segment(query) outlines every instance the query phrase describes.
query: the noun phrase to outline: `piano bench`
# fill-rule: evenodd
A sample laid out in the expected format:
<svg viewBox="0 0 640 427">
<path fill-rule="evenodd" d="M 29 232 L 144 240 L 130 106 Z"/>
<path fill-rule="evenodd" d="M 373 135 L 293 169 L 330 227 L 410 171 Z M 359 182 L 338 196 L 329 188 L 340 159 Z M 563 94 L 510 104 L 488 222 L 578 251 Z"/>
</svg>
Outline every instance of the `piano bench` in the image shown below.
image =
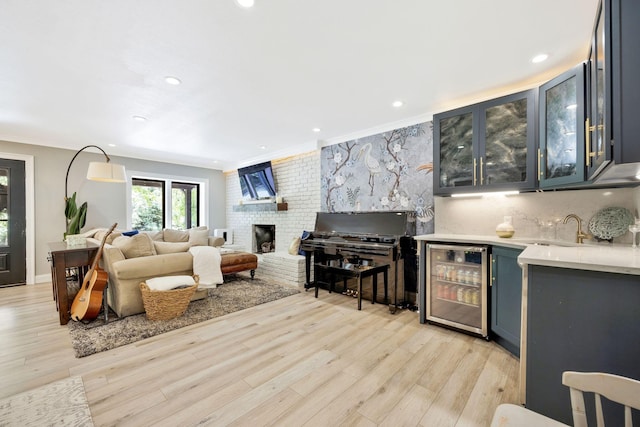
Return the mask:
<svg viewBox="0 0 640 427">
<path fill-rule="evenodd" d="M 358 292 L 357 296 L 358 304 L 358 310 L 361 310 L 362 284 L 363 279 L 370 276 L 372 277 L 372 304 L 376 303 L 377 292 L 378 274 L 383 272 L 383 279 L 385 300 L 388 300 L 388 276 L 389 264 L 382 264 L 374 266 L 358 266 L 354 265 L 349 268 L 317 264 L 316 267 L 326 270 L 330 277 L 329 294 L 333 291 L 335 284 L 335 280 L 336 276 L 342 276 L 346 288 L 346 280 L 349 278 L 356 278 L 358 281 Z M 317 279 L 315 282 L 315 297 L 318 298 L 319 282 Z"/>
</svg>

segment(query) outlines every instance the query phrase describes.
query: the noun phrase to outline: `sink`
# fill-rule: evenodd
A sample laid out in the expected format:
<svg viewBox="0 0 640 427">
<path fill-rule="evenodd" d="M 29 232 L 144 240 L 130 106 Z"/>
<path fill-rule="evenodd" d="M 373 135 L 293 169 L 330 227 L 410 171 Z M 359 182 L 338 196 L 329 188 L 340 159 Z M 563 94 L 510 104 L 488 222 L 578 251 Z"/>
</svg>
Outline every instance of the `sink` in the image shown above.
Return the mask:
<svg viewBox="0 0 640 427">
<path fill-rule="evenodd" d="M 526 244 L 544 246 L 553 246 L 572 247 L 579 246 L 581 245 L 575 242 L 571 242 L 556 240 L 550 240 L 534 238 L 512 238 L 510 240 Z"/>
</svg>

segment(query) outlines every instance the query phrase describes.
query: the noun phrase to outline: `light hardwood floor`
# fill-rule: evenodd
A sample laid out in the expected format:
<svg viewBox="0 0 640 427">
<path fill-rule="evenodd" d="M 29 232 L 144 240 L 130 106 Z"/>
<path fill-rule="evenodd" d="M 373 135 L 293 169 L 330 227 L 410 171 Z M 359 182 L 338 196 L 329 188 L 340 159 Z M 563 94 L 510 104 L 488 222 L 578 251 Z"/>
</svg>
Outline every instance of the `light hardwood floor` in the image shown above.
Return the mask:
<svg viewBox="0 0 640 427">
<path fill-rule="evenodd" d="M 190 425 L 301 426 L 488 426 L 497 404 L 505 402 L 517 403 L 518 360 L 494 343 L 431 325 L 421 325 L 415 312 L 401 311 L 392 316 L 385 305 L 363 302 L 363 311 L 357 311 L 355 299 L 322 290 L 317 300 L 311 292 L 306 292 L 81 359 L 75 359 L 66 326 L 59 326 L 50 283 L 0 289 L 0 398 L 74 375 L 82 376 L 95 426 L 186 426 Z"/>
</svg>

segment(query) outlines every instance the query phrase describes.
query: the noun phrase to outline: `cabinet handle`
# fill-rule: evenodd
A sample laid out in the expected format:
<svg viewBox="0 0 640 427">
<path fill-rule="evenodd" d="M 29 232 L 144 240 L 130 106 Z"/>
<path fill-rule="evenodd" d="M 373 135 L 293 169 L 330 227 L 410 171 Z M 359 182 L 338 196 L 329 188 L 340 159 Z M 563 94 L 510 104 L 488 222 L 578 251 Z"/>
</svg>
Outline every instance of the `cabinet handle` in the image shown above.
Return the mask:
<svg viewBox="0 0 640 427">
<path fill-rule="evenodd" d="M 480 160 L 480 169 L 479 167 L 480 175 L 480 185 L 482 185 L 484 184 L 483 179 L 483 158 L 481 155 Z"/>
<path fill-rule="evenodd" d="M 495 280 L 494 274 L 493 271 L 493 266 L 495 262 L 495 258 L 494 260 L 492 253 L 490 256 L 489 269 L 490 267 L 490 275 L 491 281 L 490 279 L 489 287 L 492 287 Z"/>
<path fill-rule="evenodd" d="M 590 137 L 590 119 L 587 117 L 585 121 L 585 158 L 586 166 L 590 168 L 590 148 L 591 144 Z"/>
<path fill-rule="evenodd" d="M 477 166 L 477 160 L 474 156 L 473 161 L 473 186 L 476 186 L 477 184 L 477 170 L 476 172 Z"/>
<path fill-rule="evenodd" d="M 596 156 L 596 152 L 591 151 L 591 132 L 595 131 L 596 129 L 600 130 L 605 127 L 602 125 L 595 126 L 590 124 L 590 120 L 587 116 L 585 123 L 585 145 L 586 143 L 585 158 L 586 166 L 589 167 L 591 166 L 591 158 Z M 604 151 L 599 151 L 597 154 L 602 155 Z"/>
<path fill-rule="evenodd" d="M 542 177 L 541 167 L 542 159 L 542 154 L 540 148 L 538 148 L 538 166 L 537 164 L 538 176 L 540 180 Z"/>
</svg>

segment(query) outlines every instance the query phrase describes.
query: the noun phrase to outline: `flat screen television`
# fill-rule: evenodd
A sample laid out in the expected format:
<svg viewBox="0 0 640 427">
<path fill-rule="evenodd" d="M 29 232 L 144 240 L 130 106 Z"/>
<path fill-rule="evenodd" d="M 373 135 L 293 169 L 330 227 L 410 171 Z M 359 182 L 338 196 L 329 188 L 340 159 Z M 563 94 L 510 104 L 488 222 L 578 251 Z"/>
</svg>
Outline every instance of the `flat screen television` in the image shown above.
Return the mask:
<svg viewBox="0 0 640 427">
<path fill-rule="evenodd" d="M 244 199 L 258 200 L 263 199 L 269 199 L 276 196 L 276 188 L 271 165 L 271 161 L 237 169 L 243 196 Z"/>
</svg>

